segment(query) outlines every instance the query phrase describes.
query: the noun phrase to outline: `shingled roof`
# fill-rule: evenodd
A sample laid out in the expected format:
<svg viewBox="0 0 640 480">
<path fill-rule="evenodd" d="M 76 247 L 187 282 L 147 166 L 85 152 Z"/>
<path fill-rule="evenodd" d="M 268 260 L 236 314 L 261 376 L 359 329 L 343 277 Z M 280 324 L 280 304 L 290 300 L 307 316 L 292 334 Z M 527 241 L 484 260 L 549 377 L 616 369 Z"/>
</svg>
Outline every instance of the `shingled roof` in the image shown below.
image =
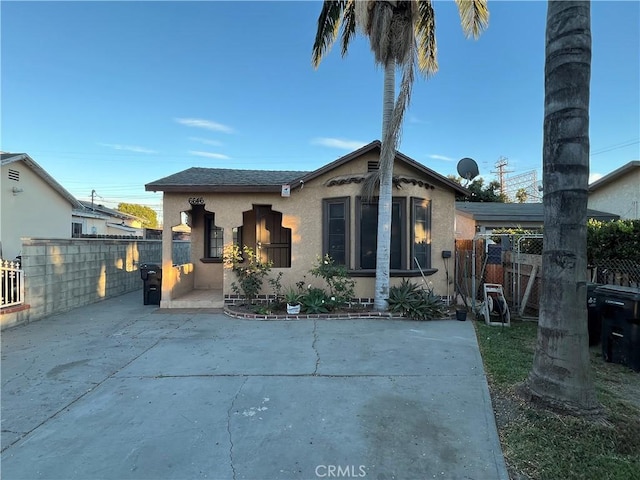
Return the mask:
<svg viewBox="0 0 640 480">
<path fill-rule="evenodd" d="M 470 214 L 478 221 L 524 222 L 542 222 L 544 214 L 543 203 L 511 203 L 489 202 L 455 202 L 456 210 Z M 589 209 L 588 208 L 587 213 L 588 218 L 604 221 L 617 220 L 620 215 Z"/>
<path fill-rule="evenodd" d="M 283 171 L 226 169 L 193 167 L 183 171 L 144 185 L 146 191 L 178 192 L 280 192 L 283 184 L 291 185 L 292 190 L 315 178 L 373 150 L 380 150 L 381 144 L 380 140 L 376 140 L 313 171 Z M 469 191 L 465 188 L 399 152 L 396 152 L 396 159 L 412 166 L 426 176 L 440 184 L 452 189 L 463 195 L 468 195 Z"/>
<path fill-rule="evenodd" d="M 181 172 L 168 176 L 145 185 L 146 191 L 162 191 L 169 192 L 178 191 L 182 192 L 189 191 L 206 191 L 210 190 L 230 192 L 235 191 L 280 191 L 282 184 L 290 184 L 296 180 L 307 175 L 309 171 L 279 171 L 227 169 L 193 167 Z"/>
</svg>

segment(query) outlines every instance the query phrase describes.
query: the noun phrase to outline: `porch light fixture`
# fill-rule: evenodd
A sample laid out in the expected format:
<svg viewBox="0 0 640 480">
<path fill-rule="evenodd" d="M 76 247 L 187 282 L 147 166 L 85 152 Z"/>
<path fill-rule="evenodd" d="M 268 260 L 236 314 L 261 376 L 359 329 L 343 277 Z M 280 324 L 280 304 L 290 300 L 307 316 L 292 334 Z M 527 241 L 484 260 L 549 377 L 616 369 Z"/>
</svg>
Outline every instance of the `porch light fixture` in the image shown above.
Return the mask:
<svg viewBox="0 0 640 480">
<path fill-rule="evenodd" d="M 24 190 L 22 188 L 13 186 L 15 187 L 12 187 L 12 192 L 15 197 L 18 194 L 23 192 Z"/>
</svg>

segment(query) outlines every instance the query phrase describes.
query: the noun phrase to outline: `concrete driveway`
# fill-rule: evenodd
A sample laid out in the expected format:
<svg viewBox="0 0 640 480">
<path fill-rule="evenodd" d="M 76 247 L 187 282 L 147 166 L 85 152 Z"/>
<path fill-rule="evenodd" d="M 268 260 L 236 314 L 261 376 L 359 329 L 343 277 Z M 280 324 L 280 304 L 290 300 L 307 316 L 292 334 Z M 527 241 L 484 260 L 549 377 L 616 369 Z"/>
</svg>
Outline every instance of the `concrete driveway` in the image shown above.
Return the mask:
<svg viewBox="0 0 640 480">
<path fill-rule="evenodd" d="M 142 292 L 136 292 L 2 332 L 2 459 L 2 478 L 9 479 L 292 479 L 344 478 L 401 479 L 508 479 L 499 444 L 488 389 L 472 323 L 452 320 L 428 322 L 392 320 L 326 320 L 258 321 L 230 319 L 222 314 L 193 312 L 163 313 L 153 306 L 142 306 Z"/>
</svg>

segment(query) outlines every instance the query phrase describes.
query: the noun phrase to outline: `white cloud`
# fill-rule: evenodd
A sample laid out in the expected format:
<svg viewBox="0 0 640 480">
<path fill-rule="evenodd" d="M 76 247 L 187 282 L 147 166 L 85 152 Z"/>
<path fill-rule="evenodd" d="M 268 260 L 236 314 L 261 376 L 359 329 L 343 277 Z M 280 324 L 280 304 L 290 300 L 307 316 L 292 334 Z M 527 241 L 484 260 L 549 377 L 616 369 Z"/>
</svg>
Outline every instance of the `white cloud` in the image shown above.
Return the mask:
<svg viewBox="0 0 640 480">
<path fill-rule="evenodd" d="M 176 118 L 175 121 L 183 125 L 191 127 L 201 128 L 213 131 L 225 133 L 230 134 L 235 132 L 231 127 L 215 122 L 207 120 L 202 119 L 188 118 Z"/>
<path fill-rule="evenodd" d="M 189 140 L 195 141 L 204 144 L 212 146 L 222 146 L 223 144 L 222 142 L 215 140 L 210 140 L 205 138 L 197 137 L 189 137 Z"/>
<path fill-rule="evenodd" d="M 230 159 L 230 157 L 226 155 L 217 153 L 201 151 L 190 151 L 188 152 L 192 155 L 210 158 L 226 160 Z"/>
<path fill-rule="evenodd" d="M 368 143 L 354 140 L 348 140 L 336 138 L 319 137 L 315 138 L 311 141 L 311 144 L 333 148 L 337 148 L 345 150 L 354 150 L 360 148 Z"/>
<path fill-rule="evenodd" d="M 124 145 L 116 144 L 100 143 L 99 145 L 111 148 L 117 150 L 128 151 L 137 153 L 154 154 L 158 153 L 157 151 L 143 147 L 138 146 Z"/>
<path fill-rule="evenodd" d="M 596 181 L 604 176 L 603 174 L 597 173 L 591 173 L 589 176 L 589 181 L 588 179 L 589 184 L 590 184 Z"/>
<path fill-rule="evenodd" d="M 432 159 L 446 161 L 450 162 L 456 160 L 452 158 L 447 156 L 436 154 L 431 154 L 427 156 Z"/>
<path fill-rule="evenodd" d="M 408 119 L 408 122 L 412 124 L 420 124 L 424 123 L 423 121 L 416 116 L 414 115 L 410 115 Z"/>
</svg>

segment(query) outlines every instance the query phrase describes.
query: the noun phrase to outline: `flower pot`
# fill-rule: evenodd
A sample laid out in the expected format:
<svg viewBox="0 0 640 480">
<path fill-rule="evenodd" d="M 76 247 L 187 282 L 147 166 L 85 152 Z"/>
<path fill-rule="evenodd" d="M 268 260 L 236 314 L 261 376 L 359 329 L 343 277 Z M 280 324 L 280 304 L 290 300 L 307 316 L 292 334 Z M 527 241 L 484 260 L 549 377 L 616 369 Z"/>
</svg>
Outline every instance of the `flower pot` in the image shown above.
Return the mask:
<svg viewBox="0 0 640 480">
<path fill-rule="evenodd" d="M 468 311 L 459 309 L 457 310 L 456 311 L 456 319 L 460 321 L 466 321 L 467 313 L 467 312 Z"/>
<path fill-rule="evenodd" d="M 298 314 L 300 313 L 301 305 L 299 304 L 294 305 L 287 303 L 287 314 Z"/>
</svg>

